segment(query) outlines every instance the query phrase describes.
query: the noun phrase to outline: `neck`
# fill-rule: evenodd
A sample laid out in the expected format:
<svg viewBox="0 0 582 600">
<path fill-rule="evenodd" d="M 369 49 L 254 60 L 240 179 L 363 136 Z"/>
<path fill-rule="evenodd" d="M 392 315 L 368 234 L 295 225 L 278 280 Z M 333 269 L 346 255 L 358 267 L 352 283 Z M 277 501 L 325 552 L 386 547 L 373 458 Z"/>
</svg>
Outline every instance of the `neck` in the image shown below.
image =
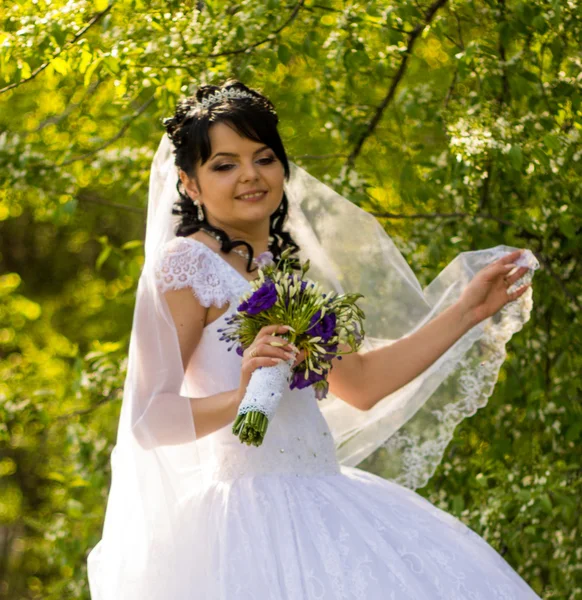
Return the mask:
<svg viewBox="0 0 582 600">
<path fill-rule="evenodd" d="M 214 219 L 208 219 L 209 224 L 224 231 L 228 235 L 231 240 L 242 240 L 250 244 L 253 249 L 253 255 L 256 259 L 260 254 L 269 250 L 269 221 L 258 224 L 253 228 L 240 229 L 233 226 L 215 222 Z M 246 251 L 244 247 L 241 248 Z"/>
</svg>

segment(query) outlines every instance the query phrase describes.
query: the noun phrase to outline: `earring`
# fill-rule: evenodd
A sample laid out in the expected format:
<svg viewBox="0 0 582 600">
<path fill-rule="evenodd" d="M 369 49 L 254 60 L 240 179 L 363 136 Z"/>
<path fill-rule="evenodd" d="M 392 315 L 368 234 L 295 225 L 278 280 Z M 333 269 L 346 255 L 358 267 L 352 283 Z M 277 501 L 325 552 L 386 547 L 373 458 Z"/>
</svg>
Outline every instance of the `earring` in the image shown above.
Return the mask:
<svg viewBox="0 0 582 600">
<path fill-rule="evenodd" d="M 204 220 L 204 213 L 202 209 L 202 207 L 199 201 L 197 200 L 192 201 L 197 208 L 197 215 L 199 220 L 202 221 Z"/>
</svg>

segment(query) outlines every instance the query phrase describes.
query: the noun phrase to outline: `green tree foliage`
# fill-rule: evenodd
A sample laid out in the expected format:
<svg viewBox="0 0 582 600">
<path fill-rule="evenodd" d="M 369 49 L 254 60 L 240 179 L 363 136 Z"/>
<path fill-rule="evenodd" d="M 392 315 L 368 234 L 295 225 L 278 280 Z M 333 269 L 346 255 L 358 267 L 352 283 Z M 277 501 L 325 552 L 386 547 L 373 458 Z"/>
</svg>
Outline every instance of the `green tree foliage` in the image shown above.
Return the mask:
<svg viewBox="0 0 582 600">
<path fill-rule="evenodd" d="M 582 11 L 578 0 L 373 0 L 155 1 L 131 0 L 23 0 L 0 9 L 0 261 L 0 597 L 12 599 L 88 599 L 85 557 L 100 535 L 110 475 L 109 455 L 115 438 L 136 285 L 142 263 L 145 207 L 150 163 L 162 133 L 161 118 L 170 114 L 177 99 L 199 85 L 235 77 L 264 91 L 276 104 L 289 157 L 379 218 L 425 286 L 458 252 L 502 244 L 531 248 L 543 266 L 534 279 L 534 312 L 529 323 L 509 344 L 507 358 L 489 405 L 459 427 L 436 474 L 420 493 L 465 522 L 492 544 L 544 599 L 582 599 L 580 530 L 581 354 L 580 307 L 582 300 L 581 106 L 580 49 Z"/>
</svg>

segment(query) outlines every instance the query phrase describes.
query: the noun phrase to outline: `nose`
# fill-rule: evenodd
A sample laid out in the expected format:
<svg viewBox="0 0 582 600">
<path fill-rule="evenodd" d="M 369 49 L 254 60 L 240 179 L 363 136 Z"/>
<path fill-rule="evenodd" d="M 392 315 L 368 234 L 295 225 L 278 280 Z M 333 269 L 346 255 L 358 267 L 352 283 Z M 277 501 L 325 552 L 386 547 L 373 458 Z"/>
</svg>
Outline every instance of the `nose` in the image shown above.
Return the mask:
<svg viewBox="0 0 582 600">
<path fill-rule="evenodd" d="M 244 162 L 241 172 L 241 181 L 244 182 L 249 181 L 253 181 L 258 179 L 258 167 L 252 159 L 250 162 Z"/>
</svg>

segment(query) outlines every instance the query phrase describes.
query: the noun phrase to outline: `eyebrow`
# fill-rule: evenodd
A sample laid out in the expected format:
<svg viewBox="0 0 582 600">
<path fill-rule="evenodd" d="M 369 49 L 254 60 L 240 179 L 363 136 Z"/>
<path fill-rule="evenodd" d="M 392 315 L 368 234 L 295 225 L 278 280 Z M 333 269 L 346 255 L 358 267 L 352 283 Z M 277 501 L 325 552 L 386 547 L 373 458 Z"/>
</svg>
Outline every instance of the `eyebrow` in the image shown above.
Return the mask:
<svg viewBox="0 0 582 600">
<path fill-rule="evenodd" d="M 210 160 L 222 155 L 227 156 L 236 157 L 240 156 L 236 153 L 226 152 L 218 152 L 212 156 Z M 255 155 L 264 150 L 270 148 L 268 145 L 263 145 L 263 146 L 259 148 L 254 152 L 253 151 L 253 155 Z"/>
</svg>

